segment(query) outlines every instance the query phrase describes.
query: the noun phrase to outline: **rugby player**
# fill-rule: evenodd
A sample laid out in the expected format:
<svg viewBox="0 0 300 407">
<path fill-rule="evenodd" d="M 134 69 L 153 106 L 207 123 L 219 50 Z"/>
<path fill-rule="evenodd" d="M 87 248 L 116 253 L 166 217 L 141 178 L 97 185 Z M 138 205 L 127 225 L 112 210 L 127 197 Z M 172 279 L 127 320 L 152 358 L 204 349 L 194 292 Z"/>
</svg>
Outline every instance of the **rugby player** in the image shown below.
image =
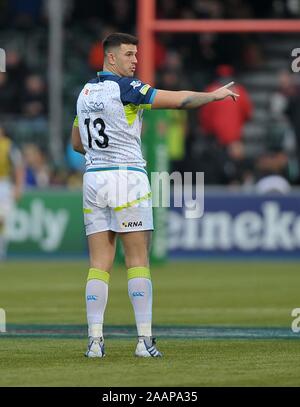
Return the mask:
<svg viewBox="0 0 300 407">
<path fill-rule="evenodd" d="M 239 96 L 229 89 L 233 82 L 210 93 L 187 91 L 168 91 L 155 89 L 135 78 L 138 38 L 122 33 L 112 33 L 103 41 L 104 53 L 103 71 L 84 86 L 77 100 L 77 113 L 72 130 L 72 142 L 74 150 L 85 155 L 86 161 L 86 170 L 83 181 L 83 207 L 85 228 L 88 241 L 90 264 L 86 287 L 86 302 L 89 340 L 86 357 L 101 357 L 105 356 L 103 328 L 103 319 L 108 297 L 108 289 L 111 269 L 114 261 L 117 235 L 119 235 L 123 243 L 128 280 L 128 293 L 133 307 L 137 329 L 138 340 L 134 355 L 141 357 L 162 357 L 161 352 L 157 348 L 152 333 L 152 285 L 149 264 L 149 247 L 153 228 L 151 192 L 141 148 L 142 113 L 144 109 L 192 109 L 208 103 L 230 97 L 234 100 Z"/>
</svg>

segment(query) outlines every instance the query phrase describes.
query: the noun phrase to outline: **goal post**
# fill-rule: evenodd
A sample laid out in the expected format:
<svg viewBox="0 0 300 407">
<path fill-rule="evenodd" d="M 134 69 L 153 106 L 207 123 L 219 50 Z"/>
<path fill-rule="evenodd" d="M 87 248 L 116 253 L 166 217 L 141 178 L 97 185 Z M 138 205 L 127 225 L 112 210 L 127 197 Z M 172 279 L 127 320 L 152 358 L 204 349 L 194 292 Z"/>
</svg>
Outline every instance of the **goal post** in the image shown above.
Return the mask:
<svg viewBox="0 0 300 407">
<path fill-rule="evenodd" d="M 155 85 L 154 64 L 154 34 L 161 32 L 177 33 L 208 32 L 238 33 L 243 32 L 260 32 L 275 33 L 300 32 L 300 19 L 294 19 L 290 20 L 284 19 L 236 19 L 232 20 L 212 19 L 207 20 L 203 19 L 183 19 L 179 20 L 167 19 L 156 19 L 156 4 L 157 0 L 138 0 L 138 22 L 137 20 L 138 36 L 140 41 L 139 54 L 139 76 L 143 81 L 148 83 L 153 86 Z"/>
</svg>

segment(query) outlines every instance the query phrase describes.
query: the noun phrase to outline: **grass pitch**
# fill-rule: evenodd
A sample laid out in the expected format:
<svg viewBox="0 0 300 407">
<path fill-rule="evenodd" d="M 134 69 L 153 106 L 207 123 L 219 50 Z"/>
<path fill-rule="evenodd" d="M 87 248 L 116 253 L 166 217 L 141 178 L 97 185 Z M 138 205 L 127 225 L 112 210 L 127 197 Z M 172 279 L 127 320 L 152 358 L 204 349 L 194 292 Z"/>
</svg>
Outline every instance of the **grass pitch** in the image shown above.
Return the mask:
<svg viewBox="0 0 300 407">
<path fill-rule="evenodd" d="M 250 327 L 260 330 L 277 327 L 289 333 L 287 340 L 275 337 L 270 339 L 240 339 L 236 336 L 226 338 L 202 337 L 175 339 L 165 335 L 158 339 L 159 348 L 164 354 L 163 360 L 133 358 L 136 340 L 129 336 L 119 337 L 108 336 L 106 340 L 106 359 L 92 360 L 83 357 L 87 342 L 83 335 L 76 337 L 67 336 L 19 337 L 13 334 L 8 337 L 11 324 L 33 327 L 37 325 L 85 325 L 84 289 L 88 266 L 86 261 L 76 262 L 10 262 L 0 265 L 0 305 L 6 312 L 8 334 L 0 334 L 0 386 L 237 386 L 300 386 L 300 367 L 298 362 L 300 354 L 300 334 L 291 334 L 291 310 L 300 306 L 299 293 L 300 276 L 299 263 L 217 262 L 171 263 L 165 266 L 151 268 L 154 288 L 154 307 L 153 312 L 154 328 L 169 327 L 239 327 L 240 332 Z M 134 318 L 127 292 L 126 268 L 115 267 L 110 283 L 109 299 L 105 318 L 106 326 L 134 326 Z"/>
</svg>

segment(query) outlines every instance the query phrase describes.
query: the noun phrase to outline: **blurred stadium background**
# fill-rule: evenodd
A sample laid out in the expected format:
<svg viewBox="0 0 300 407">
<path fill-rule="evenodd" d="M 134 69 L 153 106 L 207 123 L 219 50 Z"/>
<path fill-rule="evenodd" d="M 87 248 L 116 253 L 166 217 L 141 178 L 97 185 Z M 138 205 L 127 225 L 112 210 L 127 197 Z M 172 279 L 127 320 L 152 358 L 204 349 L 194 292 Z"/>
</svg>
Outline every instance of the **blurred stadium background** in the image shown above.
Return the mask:
<svg viewBox="0 0 300 407">
<path fill-rule="evenodd" d="M 145 0 L 108 0 L 83 2 L 78 0 L 0 0 L 0 47 L 6 52 L 6 72 L 0 73 L 0 125 L 21 149 L 25 165 L 25 192 L 10 220 L 8 261 L 0 263 L 0 306 L 7 314 L 7 334 L 1 334 L 1 350 L 7 375 L 0 378 L 0 385 L 164 385 L 299 385 L 299 366 L 294 363 L 300 352 L 297 334 L 291 331 L 291 310 L 300 306 L 298 294 L 300 247 L 300 64 L 296 59 L 300 52 L 300 2 L 296 0 L 156 0 L 157 20 L 239 23 L 255 19 L 249 32 L 211 29 L 201 32 L 156 32 L 145 47 L 141 6 L 152 3 Z M 234 80 L 241 97 L 237 104 L 226 101 L 194 111 L 156 111 L 144 113 L 144 151 L 150 171 L 205 172 L 205 213 L 201 219 L 185 219 L 185 208 L 159 208 L 155 210 L 156 229 L 152 250 L 153 275 L 156 289 L 155 320 L 167 353 L 172 354 L 175 341 L 184 348 L 184 357 L 175 363 L 174 369 L 184 369 L 181 381 L 161 363 L 165 382 L 152 377 L 142 384 L 132 362 L 125 359 L 119 367 L 115 359 L 103 366 L 112 375 L 112 380 L 84 382 L 87 366 L 77 354 L 85 347 L 83 286 L 88 263 L 86 243 L 82 224 L 81 183 L 84 166 L 82 158 L 70 147 L 70 133 L 75 114 L 76 99 L 83 85 L 102 68 L 103 53 L 100 40 L 114 30 L 140 35 L 141 40 L 139 54 L 141 66 L 138 76 L 159 88 L 174 90 L 187 89 L 203 91 Z M 108 336 L 114 339 L 112 350 L 121 339 L 133 336 L 133 320 L 121 274 L 122 258 L 120 249 L 107 312 Z M 64 357 L 62 350 L 67 342 L 69 368 L 49 356 L 56 346 L 56 358 Z M 277 22 L 276 29 L 255 31 L 257 21 Z M 43 380 L 37 378 L 44 361 L 49 365 Z M 142 62 L 153 49 L 152 68 Z M 156 368 L 139 361 L 138 365 L 152 374 Z M 36 355 L 33 339 L 39 341 L 43 350 Z M 233 328 L 254 328 L 253 333 Z M 199 331 L 202 326 L 217 330 Z M 195 192 L 195 178 L 189 187 Z M 131 382 L 126 374 L 129 370 L 133 376 Z M 186 330 L 170 333 L 182 326 Z M 24 377 L 25 364 L 30 374 Z M 185 342 L 189 338 L 195 339 L 195 343 Z M 219 345 L 218 339 L 224 339 L 224 345 Z M 178 297 L 183 306 L 178 310 Z"/>
</svg>

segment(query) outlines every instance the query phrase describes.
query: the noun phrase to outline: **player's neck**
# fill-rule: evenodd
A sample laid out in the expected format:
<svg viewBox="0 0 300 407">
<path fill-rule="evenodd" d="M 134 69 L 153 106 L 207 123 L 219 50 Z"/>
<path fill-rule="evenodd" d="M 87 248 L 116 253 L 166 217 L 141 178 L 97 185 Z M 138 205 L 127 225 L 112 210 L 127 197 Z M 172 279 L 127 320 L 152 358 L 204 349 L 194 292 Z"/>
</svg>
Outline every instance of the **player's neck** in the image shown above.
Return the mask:
<svg viewBox="0 0 300 407">
<path fill-rule="evenodd" d="M 123 76 L 113 67 L 109 66 L 105 64 L 103 66 L 103 71 L 105 72 L 109 72 L 118 76 Z"/>
</svg>

